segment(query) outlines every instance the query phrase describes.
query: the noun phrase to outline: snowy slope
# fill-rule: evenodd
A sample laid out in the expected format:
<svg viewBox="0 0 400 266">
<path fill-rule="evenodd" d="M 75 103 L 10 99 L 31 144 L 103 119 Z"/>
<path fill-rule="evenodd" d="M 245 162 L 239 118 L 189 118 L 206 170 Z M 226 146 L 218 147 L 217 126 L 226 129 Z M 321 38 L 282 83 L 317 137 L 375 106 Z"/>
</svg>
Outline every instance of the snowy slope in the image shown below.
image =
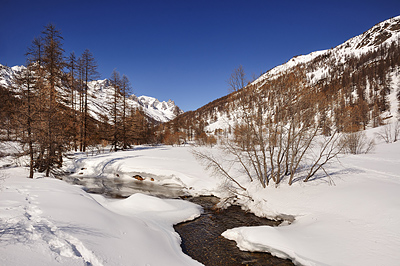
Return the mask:
<svg viewBox="0 0 400 266">
<path fill-rule="evenodd" d="M 295 56 L 286 63 L 276 67 L 270 70 L 255 80 L 252 84 L 260 84 L 266 79 L 274 77 L 287 71 L 300 64 L 305 64 L 309 63 L 316 58 L 320 56 L 328 55 L 334 60 L 336 64 L 345 63 L 346 57 L 348 55 L 354 55 L 359 57 L 360 55 L 365 54 L 376 49 L 381 45 L 395 43 L 399 43 L 400 37 L 400 15 L 377 24 L 362 34 L 352 38 L 340 45 L 328 50 L 316 51 L 306 55 Z M 314 72 L 321 72 L 328 73 L 328 70 L 323 71 L 319 66 Z M 316 75 L 320 77 L 322 75 Z"/>
<path fill-rule="evenodd" d="M 127 99 L 127 108 L 141 108 L 145 113 L 148 116 L 156 121 L 162 122 L 166 122 L 173 119 L 179 114 L 184 112 L 176 106 L 172 99 L 167 102 L 163 101 L 161 102 L 157 99 L 152 97 L 146 96 L 142 96 L 138 97 L 132 93 Z M 93 81 L 88 84 L 89 88 L 89 95 L 92 96 L 88 99 L 89 103 L 89 108 L 93 117 L 98 118 L 100 114 L 104 114 L 108 111 L 107 107 L 105 103 L 109 103 L 113 101 L 113 96 L 114 92 L 108 80 L 104 79 L 105 80 L 99 80 Z"/>
<path fill-rule="evenodd" d="M 358 62 L 356 60 L 378 50 L 383 47 L 400 46 L 400 15 L 377 24 L 362 34 L 352 38 L 340 45 L 328 50 L 316 51 L 306 55 L 295 56 L 287 62 L 270 70 L 251 83 L 254 87 L 259 88 L 268 82 L 277 78 L 299 70 L 303 71 L 310 87 L 317 86 L 322 80 L 328 80 L 331 76 L 333 81 L 337 81 L 344 77 L 343 73 L 346 69 L 350 69 L 350 60 L 356 61 L 360 66 L 365 66 L 372 65 L 381 58 L 381 55 L 376 55 L 372 59 L 376 61 Z M 229 102 L 235 97 L 227 97 L 220 105 L 214 104 L 217 100 L 209 104 L 209 108 L 204 108 L 194 112 L 194 117 L 204 119 L 206 126 L 205 131 L 210 133 L 220 129 L 226 129 L 235 124 L 235 119 L 241 116 L 239 111 L 235 103 Z M 386 78 L 392 80 L 387 88 L 389 90 L 387 99 L 390 104 L 390 109 L 381 114 L 381 118 L 386 121 L 387 117 L 395 120 L 400 118 L 398 111 L 399 104 L 396 97 L 400 92 L 400 68 L 398 64 L 396 67 L 391 67 L 387 68 Z M 371 98 L 369 93 L 373 88 L 368 83 L 368 76 L 361 77 L 367 80 L 365 87 L 366 100 L 371 107 L 372 105 Z M 346 78 L 350 80 L 357 70 L 347 74 Z M 390 59 L 392 54 L 384 54 L 382 58 Z M 353 88 L 353 97 L 356 97 L 356 89 Z M 339 86 L 334 89 L 339 91 L 344 88 Z M 376 79 L 377 76 L 375 76 L 370 79 Z M 377 78 L 383 79 L 383 76 Z M 371 116 L 371 108 L 369 111 Z"/>
<path fill-rule="evenodd" d="M 163 101 L 161 102 L 157 99 L 152 97 L 144 96 L 137 97 L 137 96 L 133 94 L 127 98 L 127 108 L 142 108 L 146 115 L 152 119 L 159 122 L 167 122 L 183 112 L 179 107 L 175 105 L 174 101 L 170 100 L 167 102 Z M 113 94 L 114 93 L 109 81 L 105 79 L 103 80 L 92 81 L 88 84 L 89 90 L 88 99 L 90 115 L 97 119 L 101 116 L 108 113 L 107 103 L 112 102 Z M 19 72 L 24 66 L 7 67 L 0 64 L 0 85 L 7 87 L 11 87 L 13 83 L 12 79 L 15 72 Z"/>
<path fill-rule="evenodd" d="M 22 66 L 18 66 L 10 67 L 4 66 L 0 64 L 0 85 L 3 86 L 7 87 L 11 87 L 13 84 L 12 80 L 15 72 L 19 72 L 26 67 Z"/>
</svg>

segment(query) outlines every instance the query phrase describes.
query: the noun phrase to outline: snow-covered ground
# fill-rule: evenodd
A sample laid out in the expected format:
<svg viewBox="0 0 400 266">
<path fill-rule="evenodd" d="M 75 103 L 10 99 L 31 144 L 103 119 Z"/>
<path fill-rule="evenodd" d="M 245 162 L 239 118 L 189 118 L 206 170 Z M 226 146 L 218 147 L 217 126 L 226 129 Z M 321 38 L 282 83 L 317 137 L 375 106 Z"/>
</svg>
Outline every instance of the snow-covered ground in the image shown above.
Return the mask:
<svg viewBox="0 0 400 266">
<path fill-rule="evenodd" d="M 142 194 L 135 194 L 126 199 L 108 199 L 101 196 L 88 194 L 79 187 L 54 179 L 45 178 L 38 174 L 34 180 L 27 179 L 27 169 L 20 167 L 0 169 L 0 265 L 200 265 L 180 251 L 180 237 L 173 231 L 172 225 L 198 216 L 201 211 L 199 207 L 186 201 L 171 199 L 162 199 Z M 327 170 L 331 179 L 323 178 L 307 183 L 296 183 L 290 187 L 282 183 L 278 188 L 270 187 L 261 190 L 254 184 L 245 183 L 254 201 L 243 201 L 247 208 L 259 215 L 271 217 L 288 215 L 296 218 L 292 224 L 285 223 L 279 227 L 244 227 L 226 231 L 223 236 L 236 241 L 239 247 L 246 250 L 268 251 L 278 256 L 291 258 L 295 263 L 306 265 L 398 265 L 400 258 L 400 148 L 400 142 L 390 144 L 379 143 L 373 153 L 360 155 L 343 155 L 340 161 L 332 163 Z M 139 174 L 145 178 L 144 182 L 152 182 L 162 185 L 186 187 L 186 192 L 194 195 L 209 194 L 220 195 L 222 180 L 205 171 L 190 152 L 191 147 L 161 147 L 138 147 L 131 151 L 101 154 L 96 156 L 77 155 L 76 159 L 67 162 L 65 169 L 74 173 L 74 177 L 87 177 L 132 179 L 132 175 Z"/>
<path fill-rule="evenodd" d="M 331 178 L 336 185 L 328 185 L 327 180 L 316 181 L 309 183 L 296 183 L 291 187 L 283 185 L 276 189 L 271 188 L 253 193 L 257 199 L 253 209 L 260 214 L 272 215 L 281 213 L 295 216 L 295 221 L 291 224 L 278 227 L 268 227 L 238 228 L 226 231 L 223 235 L 229 239 L 236 241 L 240 249 L 252 251 L 267 251 L 280 257 L 289 258 L 302 265 L 399 265 L 400 256 L 400 142 L 380 145 L 372 154 L 350 155 L 341 159 L 341 163 L 330 167 Z"/>
</svg>

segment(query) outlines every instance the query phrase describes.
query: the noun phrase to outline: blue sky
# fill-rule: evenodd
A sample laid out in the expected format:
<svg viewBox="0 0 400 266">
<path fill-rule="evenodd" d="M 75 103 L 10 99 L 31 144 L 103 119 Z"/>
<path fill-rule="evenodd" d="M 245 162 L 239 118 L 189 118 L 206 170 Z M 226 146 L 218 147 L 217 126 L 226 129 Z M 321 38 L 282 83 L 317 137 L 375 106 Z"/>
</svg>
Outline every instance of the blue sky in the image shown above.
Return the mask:
<svg viewBox="0 0 400 266">
<path fill-rule="evenodd" d="M 377 23 L 400 14 L 400 1 L 377 0 L 373 1 L 258 1 L 254 0 L 242 1 L 231 0 L 195 1 L 101 1 L 69 0 L 71 1 L 45 0 L 30 1 L 10 0 L 0 0 L 1 19 L 0 24 L 0 64 L 11 66 L 25 64 L 24 55 L 33 38 L 39 35 L 45 25 L 51 22 L 63 33 L 66 55 L 73 51 L 79 56 L 86 48 L 92 52 L 98 63 L 101 78 L 109 78 L 114 68 L 130 79 L 135 94 L 155 97 L 161 100 L 171 99 L 185 111 L 194 110 L 217 98 L 227 95 L 228 87 L 226 81 L 234 69 L 242 65 L 249 79 L 285 62 L 294 56 L 334 47 L 353 37 L 362 33 Z"/>
</svg>

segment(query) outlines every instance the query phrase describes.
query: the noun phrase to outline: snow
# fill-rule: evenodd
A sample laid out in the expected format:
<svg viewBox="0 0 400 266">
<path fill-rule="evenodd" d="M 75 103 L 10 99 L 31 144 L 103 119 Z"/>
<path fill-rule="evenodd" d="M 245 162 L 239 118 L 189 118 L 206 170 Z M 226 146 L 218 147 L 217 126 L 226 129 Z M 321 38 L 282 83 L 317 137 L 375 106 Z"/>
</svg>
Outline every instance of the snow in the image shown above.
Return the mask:
<svg viewBox="0 0 400 266">
<path fill-rule="evenodd" d="M 273 188 L 253 192 L 257 201 L 250 207 L 254 212 L 267 216 L 273 216 L 279 213 L 289 214 L 295 216 L 295 221 L 289 225 L 277 227 L 246 227 L 231 229 L 222 234 L 227 238 L 236 241 L 239 248 L 244 250 L 270 252 L 275 255 L 284 258 L 290 258 L 296 263 L 303 265 L 397 265 L 399 260 L 400 240 L 400 200 L 399 196 L 400 190 L 400 143 L 381 144 L 374 153 L 354 156 L 350 155 L 341 159 L 341 163 L 331 167 L 328 172 L 332 174 L 336 186 L 329 186 L 327 182 L 322 181 L 308 184 L 298 183 L 291 187 L 283 185 L 277 189 Z"/>
<path fill-rule="evenodd" d="M 84 265 L 129 265 L 133 262 L 137 265 L 198 265 L 198 263 L 182 253 L 180 246 L 180 237 L 174 231 L 172 225 L 196 218 L 202 210 L 199 206 L 186 201 L 174 199 L 162 199 L 138 193 L 122 200 L 108 199 L 102 196 L 88 194 L 79 187 L 71 185 L 59 180 L 44 178 L 39 175 L 33 180 L 27 178 L 27 169 L 21 167 L 0 169 L 0 177 L 4 177 L 0 194 L 0 254 L 1 252 L 0 265 Z M 206 172 L 195 161 L 188 147 L 177 148 L 165 147 L 154 148 L 150 147 L 138 147 L 136 150 L 116 153 L 107 153 L 92 157 L 77 153 L 77 160 L 66 162 L 66 169 L 75 171 L 78 177 L 83 171 L 86 176 L 95 176 L 101 178 L 113 177 L 117 173 L 121 174 L 121 178 L 129 178 L 131 172 L 139 171 L 143 176 L 150 175 L 162 184 L 182 185 L 182 180 L 197 187 L 192 193 L 212 191 L 216 183 L 214 179 L 198 177 Z M 190 171 L 194 171 L 199 176 L 193 176 Z M 147 179 L 142 182 L 152 182 Z"/>
<path fill-rule="evenodd" d="M 198 216 L 202 210 L 197 205 L 178 199 L 163 199 L 140 193 L 135 194 L 125 199 L 111 199 L 87 193 L 80 187 L 36 174 L 36 179 L 27 179 L 27 169 L 23 167 L 0 168 L 0 221 L 0 265 L 93 265 L 192 265 L 200 264 L 183 254 L 180 248 L 180 237 L 174 231 L 172 225 Z M 290 186 L 283 183 L 278 187 L 269 187 L 262 189 L 254 183 L 243 183 L 254 201 L 241 201 L 244 207 L 258 215 L 273 218 L 281 217 L 290 218 L 279 227 L 262 226 L 234 228 L 222 233 L 226 238 L 236 241 L 239 248 L 244 250 L 270 252 L 276 256 L 290 259 L 297 264 L 306 265 L 397 265 L 399 260 L 400 240 L 400 175 L 398 171 L 400 164 L 400 142 L 387 144 L 380 141 L 371 154 L 353 155 L 342 155 L 340 161 L 334 162 L 327 168 L 330 178 L 321 175 L 317 180 L 306 183 L 298 182 Z M 144 182 L 153 182 L 163 185 L 184 187 L 189 194 L 195 195 L 208 194 L 220 195 L 223 182 L 220 178 L 211 176 L 196 160 L 191 153 L 192 147 L 173 147 L 165 146 L 151 147 L 141 146 L 129 151 L 113 153 L 104 153 L 94 156 L 76 154 L 74 160 L 67 161 L 65 169 L 74 172 L 73 177 L 115 178 L 117 174 L 122 179 L 132 179 L 131 175 L 139 173 L 145 178 Z M 380 129 L 375 129 L 368 132 L 371 137 Z"/>
<path fill-rule="evenodd" d="M 196 160 L 191 153 L 191 146 L 179 147 L 161 146 L 157 147 L 147 146 L 140 146 L 130 151 L 123 151 L 115 153 L 107 153 L 96 156 L 83 156 L 75 161 L 66 163 L 66 171 L 73 172 L 72 177 L 91 177 L 114 178 L 118 176 L 122 179 L 132 180 L 133 175 L 139 175 L 145 179 L 144 182 L 158 184 L 166 186 L 187 188 L 187 192 L 194 196 L 199 195 L 203 195 L 218 194 L 218 185 L 220 181 L 210 176 Z M 150 181 L 152 177 L 155 181 Z"/>
<path fill-rule="evenodd" d="M 0 172 L 7 176 L 0 194 L 0 217 L 1 221 L 0 240 L 0 265 L 133 265 L 190 265 L 199 265 L 181 252 L 179 236 L 173 231 L 172 224 L 194 218 L 200 214 L 199 207 L 191 203 L 180 200 L 165 200 L 139 194 L 123 200 L 110 200 L 98 195 L 92 196 L 83 191 L 80 187 L 70 185 L 62 181 L 48 178 L 40 178 L 32 180 L 25 178 L 27 174 L 24 168 L 11 168 Z"/>
</svg>

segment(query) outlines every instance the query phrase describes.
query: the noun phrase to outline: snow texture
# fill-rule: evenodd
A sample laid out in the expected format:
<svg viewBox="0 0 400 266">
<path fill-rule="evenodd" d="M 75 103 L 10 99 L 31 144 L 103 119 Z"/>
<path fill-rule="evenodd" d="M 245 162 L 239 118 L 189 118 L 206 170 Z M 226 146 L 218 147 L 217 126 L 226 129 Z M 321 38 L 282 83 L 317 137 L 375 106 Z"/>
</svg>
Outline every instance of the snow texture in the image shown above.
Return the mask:
<svg viewBox="0 0 400 266">
<path fill-rule="evenodd" d="M 55 179 L 44 178 L 37 174 L 33 180 L 27 178 L 27 169 L 23 167 L 1 168 L 0 215 L 0 265 L 132 265 L 199 265 L 182 253 L 179 246 L 180 239 L 171 225 L 198 217 L 201 211 L 198 206 L 181 200 L 171 199 L 162 199 L 138 193 L 126 199 L 107 199 L 102 196 L 88 194 L 80 188 Z M 399 262 L 400 238 L 400 175 L 398 171 L 400 163 L 400 142 L 387 144 L 380 141 L 372 154 L 342 155 L 340 161 L 331 163 L 326 169 L 330 177 L 323 175 L 308 183 L 296 182 L 291 187 L 283 183 L 278 188 L 270 187 L 263 189 L 254 183 L 245 182 L 245 176 L 238 176 L 239 180 L 246 186 L 253 201 L 241 199 L 244 207 L 260 216 L 288 219 L 280 227 L 242 227 L 229 230 L 222 234 L 227 238 L 236 241 L 239 248 L 244 250 L 270 252 L 276 256 L 291 259 L 294 263 L 304 265 L 395 265 Z M 191 154 L 191 147 L 139 147 L 130 151 L 87 156 L 83 154 L 77 154 L 74 160 L 67 162 L 67 169 L 74 171 L 76 176 L 86 176 L 102 178 L 114 178 L 117 173 L 122 178 L 130 178 L 130 174 L 140 172 L 144 177 L 151 176 L 155 181 L 145 180 L 141 182 L 156 182 L 167 185 L 175 184 L 186 188 L 192 195 L 209 194 L 220 195 L 222 180 L 206 172 Z M 371 137 L 380 129 L 375 129 L 368 132 Z"/>
</svg>

